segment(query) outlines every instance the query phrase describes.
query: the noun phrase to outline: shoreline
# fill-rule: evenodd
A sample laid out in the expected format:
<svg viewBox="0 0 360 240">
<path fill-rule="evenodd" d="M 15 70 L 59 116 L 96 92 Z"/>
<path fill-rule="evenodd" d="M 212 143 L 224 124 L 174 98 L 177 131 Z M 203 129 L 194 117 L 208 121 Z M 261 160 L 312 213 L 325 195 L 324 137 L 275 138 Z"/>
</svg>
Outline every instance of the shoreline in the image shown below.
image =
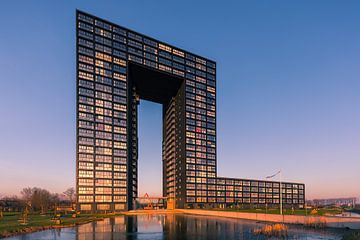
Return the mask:
<svg viewBox="0 0 360 240">
<path fill-rule="evenodd" d="M 117 216 L 118 215 L 110 215 L 107 217 L 103 217 L 99 218 L 89 219 L 82 221 L 61 225 L 62 224 L 56 225 L 57 224 L 52 225 L 42 226 L 32 226 L 20 228 L 13 231 L 6 231 L 0 232 L 0 239 L 2 239 L 17 236 L 28 234 L 36 232 L 40 232 L 42 231 L 55 229 L 68 228 L 74 227 L 78 225 L 81 225 L 89 223 L 96 221 L 102 221 L 106 218 Z"/>
<path fill-rule="evenodd" d="M 69 228 L 97 221 L 103 221 L 104 219 L 119 216 L 149 215 L 168 214 L 184 214 L 188 215 L 225 218 L 240 219 L 259 222 L 278 223 L 301 225 L 311 227 L 316 227 L 319 222 L 321 228 L 338 228 L 355 230 L 356 229 L 360 229 L 360 218 L 354 218 L 334 216 L 313 216 L 291 215 L 270 214 L 229 211 L 213 210 L 191 209 L 175 209 L 173 210 L 134 210 L 123 212 L 120 214 L 112 214 L 97 216 L 96 215 L 87 217 L 84 216 L 85 219 L 72 223 L 67 223 L 56 225 L 56 224 L 41 226 L 34 226 L 24 227 L 10 231 L 4 231 L 0 233 L 0 239 L 37 232 L 54 229 Z"/>
<path fill-rule="evenodd" d="M 68 225 L 62 225 L 64 226 L 58 225 L 46 226 L 28 227 L 22 228 L 15 231 L 9 231 L 11 232 L 4 231 L 4 232 L 0 234 L 0 239 L 16 236 L 26 234 L 48 230 L 53 229 L 63 228 L 72 227 L 76 226 L 76 224 L 72 224 Z M 81 222 L 80 224 L 82 224 Z M 83 224 L 85 224 L 84 222 Z"/>
<path fill-rule="evenodd" d="M 143 215 L 150 214 L 148 215 L 161 214 L 186 214 L 188 215 L 227 218 L 248 220 L 257 222 L 274 223 L 280 223 L 297 225 L 301 225 L 306 227 L 317 228 L 332 228 L 343 229 L 360 230 L 360 218 L 352 217 L 348 217 L 325 215 L 287 215 L 259 213 L 246 212 L 228 211 L 216 210 L 194 209 L 175 209 L 173 210 L 132 210 L 124 213 L 124 215 Z"/>
<path fill-rule="evenodd" d="M 288 215 L 257 213 L 240 212 L 232 211 L 206 210 L 190 209 L 178 209 L 178 211 L 185 214 L 198 215 L 208 216 L 213 217 L 220 217 L 237 219 L 241 219 L 265 222 L 279 223 L 294 224 L 308 226 L 320 226 L 326 228 L 336 228 L 351 229 L 356 230 L 360 229 L 360 218 L 351 217 L 329 216 L 316 216 Z"/>
</svg>

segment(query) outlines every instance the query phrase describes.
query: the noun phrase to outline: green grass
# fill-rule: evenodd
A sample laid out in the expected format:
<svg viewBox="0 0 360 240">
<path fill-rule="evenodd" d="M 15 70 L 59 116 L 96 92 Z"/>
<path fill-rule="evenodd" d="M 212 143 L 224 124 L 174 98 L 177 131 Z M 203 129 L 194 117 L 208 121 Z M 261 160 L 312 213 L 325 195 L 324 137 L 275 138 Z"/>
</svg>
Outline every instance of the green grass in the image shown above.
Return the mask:
<svg viewBox="0 0 360 240">
<path fill-rule="evenodd" d="M 315 215 L 325 215 L 327 214 L 334 215 L 340 214 L 344 211 L 341 209 L 336 208 L 334 209 L 319 209 L 317 214 Z"/>
<path fill-rule="evenodd" d="M 331 214 L 331 215 L 335 214 L 339 214 L 343 211 L 340 209 L 320 209 L 316 211 L 318 212 L 314 214 L 310 214 L 311 210 L 297 209 L 293 211 L 290 209 L 283 209 L 283 214 L 286 215 L 307 215 L 322 216 L 327 214 Z M 251 213 L 259 213 L 276 214 L 280 214 L 280 210 L 278 209 L 267 209 L 269 210 L 263 209 L 211 209 L 209 210 L 226 211 L 242 212 Z"/>
<path fill-rule="evenodd" d="M 29 214 L 28 219 L 28 225 L 21 225 L 21 212 L 12 212 L 10 213 L 4 213 L 2 218 L 0 220 L 0 237 L 2 237 L 16 233 L 27 232 L 31 232 L 45 228 L 59 226 L 70 226 L 78 224 L 86 223 L 92 221 L 114 216 L 114 214 L 81 214 L 74 218 L 71 217 L 71 214 L 63 215 L 61 218 L 61 224 L 56 224 L 56 222 L 52 220 L 53 214 L 40 215 L 39 213 Z"/>
</svg>

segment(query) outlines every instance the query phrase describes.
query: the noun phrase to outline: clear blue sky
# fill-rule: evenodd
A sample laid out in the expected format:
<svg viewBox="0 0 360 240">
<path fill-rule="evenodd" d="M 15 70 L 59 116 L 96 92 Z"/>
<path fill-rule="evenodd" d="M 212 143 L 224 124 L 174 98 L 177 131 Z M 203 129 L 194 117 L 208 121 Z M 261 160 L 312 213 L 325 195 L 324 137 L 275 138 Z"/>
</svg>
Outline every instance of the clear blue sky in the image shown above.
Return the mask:
<svg viewBox="0 0 360 240">
<path fill-rule="evenodd" d="M 217 91 L 218 175 L 223 176 L 261 179 L 281 168 L 285 180 L 304 182 L 307 186 L 307 198 L 323 197 L 360 196 L 360 1 L 225 1 L 172 1 L 31 1 L 1 0 L 0 5 L 0 91 L 0 194 L 17 194 L 23 186 L 41 186 L 55 192 L 61 192 L 74 185 L 75 175 L 75 9 L 77 8 L 198 54 L 217 61 Z M 143 101 L 140 107 L 140 191 L 156 194 L 161 192 L 161 106 Z"/>
</svg>

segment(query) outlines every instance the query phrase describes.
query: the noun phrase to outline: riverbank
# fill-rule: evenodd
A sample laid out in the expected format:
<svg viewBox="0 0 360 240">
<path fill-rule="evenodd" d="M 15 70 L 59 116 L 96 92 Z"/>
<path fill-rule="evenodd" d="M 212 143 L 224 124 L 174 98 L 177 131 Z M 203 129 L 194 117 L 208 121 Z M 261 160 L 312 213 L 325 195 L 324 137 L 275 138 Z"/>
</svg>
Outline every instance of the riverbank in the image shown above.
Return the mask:
<svg viewBox="0 0 360 240">
<path fill-rule="evenodd" d="M 168 210 L 164 209 L 154 210 L 146 210 L 140 209 L 138 210 L 132 210 L 124 212 L 122 213 L 125 215 L 145 215 L 143 214 L 150 215 L 163 214 L 167 214 L 182 213 L 181 210 L 181 209 Z"/>
<path fill-rule="evenodd" d="M 343 217 L 329 216 L 314 216 L 292 215 L 266 214 L 262 213 L 254 213 L 234 211 L 205 210 L 191 209 L 178 209 L 177 211 L 187 214 L 197 215 L 201 215 L 217 217 L 222 217 L 242 219 L 258 221 L 280 223 L 299 224 L 312 227 L 326 227 L 339 228 L 360 229 L 360 218 Z"/>
<path fill-rule="evenodd" d="M 325 216 L 323 215 L 332 216 L 338 215 L 340 216 L 343 211 L 341 208 L 333 208 L 329 209 L 283 209 L 282 213 L 284 214 L 282 215 L 297 215 L 310 216 L 308 215 L 315 216 Z M 242 212 L 249 213 L 254 213 L 273 214 L 280 214 L 280 210 L 278 209 L 255 209 L 227 208 L 214 208 L 212 209 L 208 209 L 206 210 L 219 211 Z"/>
<path fill-rule="evenodd" d="M 221 210 L 184 209 L 176 209 L 174 210 L 139 210 L 129 211 L 118 214 L 81 214 L 74 218 L 69 214 L 61 217 L 61 223 L 57 223 L 52 219 L 53 215 L 51 214 L 46 215 L 34 214 L 29 215 L 27 225 L 22 225 L 20 221 L 19 221 L 21 213 L 5 213 L 3 218 L 0 221 L 0 238 L 46 230 L 50 229 L 65 228 L 101 220 L 112 217 L 124 215 L 158 215 L 177 214 L 200 215 L 210 217 L 220 217 L 242 219 L 251 220 L 261 222 L 282 223 L 303 225 L 313 227 L 324 227 L 341 228 L 360 229 L 360 218 L 339 217 L 327 216 L 313 216 L 291 215 L 268 214 L 252 212 Z M 360 230 L 351 230 L 345 235 L 343 239 L 350 240 L 360 239 Z"/>
<path fill-rule="evenodd" d="M 126 215 L 145 215 L 168 214 L 177 214 L 200 215 L 207 217 L 211 216 L 214 217 L 218 217 L 233 218 L 250 220 L 268 222 L 272 223 L 283 222 L 282 218 L 280 219 L 274 219 L 273 215 L 275 215 L 275 218 L 279 218 L 280 214 L 276 214 L 276 210 L 268 210 L 265 215 L 265 210 L 253 209 L 243 209 L 239 210 L 229 209 L 218 209 L 204 210 L 196 209 L 198 210 L 182 209 L 176 209 L 174 210 L 134 210 L 123 213 Z M 329 217 L 328 214 L 334 214 L 338 213 L 337 210 L 330 210 L 317 211 L 316 214 L 309 216 L 310 211 L 300 210 L 294 211 L 288 210 L 283 212 L 285 215 L 292 216 L 292 218 L 299 216 L 307 219 L 308 220 L 302 219 L 303 222 L 293 221 L 288 221 L 289 219 L 284 216 L 284 223 L 293 224 L 303 225 L 307 226 L 311 228 L 337 227 L 333 224 L 337 224 L 339 228 L 347 228 L 346 222 L 348 218 L 335 217 L 337 222 L 327 222 Z M 360 230 L 347 230 L 343 236 L 342 240 L 360 240 Z M 353 224 L 357 224 L 360 222 L 360 218 L 353 220 Z M 235 213 L 244 213 L 247 215 L 241 214 L 236 214 L 237 216 L 228 213 Z M 335 220 L 331 218 L 330 220 Z"/>
<path fill-rule="evenodd" d="M 230 209 L 211 209 L 207 210 L 201 209 L 176 209 L 174 210 L 135 210 L 124 212 L 125 215 L 140 215 L 144 214 L 148 215 L 159 214 L 168 214 L 181 213 L 193 215 L 199 215 L 217 217 L 222 217 L 242 219 L 264 222 L 266 222 L 296 224 L 317 228 L 323 228 L 327 227 L 334 228 L 344 228 L 356 230 L 360 229 L 360 218 L 328 215 L 332 213 L 334 214 L 338 211 L 331 211 L 327 210 L 319 211 L 314 214 L 309 215 L 309 213 L 305 214 L 305 212 L 299 210 L 295 213 L 291 213 L 290 210 L 281 215 L 277 213 L 265 213 L 265 210 L 245 209 L 236 210 Z"/>
<path fill-rule="evenodd" d="M 11 213 L 4 213 L 4 217 L 0 219 L 0 238 L 10 237 L 12 236 L 40 231 L 51 229 L 70 227 L 95 221 L 103 220 L 105 218 L 117 216 L 123 214 L 82 214 L 72 217 L 71 214 L 64 215 L 60 218 L 60 222 L 53 221 L 53 215 L 51 214 L 42 215 L 38 214 L 29 214 L 27 224 L 22 224 L 22 221 L 18 220 L 21 218 L 21 213 L 17 212 L 13 212 Z"/>
<path fill-rule="evenodd" d="M 240 238 L 245 239 L 264 239 L 270 236 L 267 231 L 259 233 L 259 229 L 270 227 L 278 229 L 275 224 L 268 224 L 261 222 L 252 221 L 219 217 L 199 216 L 175 212 L 168 214 L 161 213 L 142 211 L 142 213 L 129 215 L 117 216 L 113 218 L 107 218 L 102 221 L 95 221 L 91 223 L 61 229 L 41 231 L 23 235 L 15 236 L 14 239 L 29 239 L 33 240 L 44 239 L 56 239 L 60 240 L 77 239 L 116 239 L 120 238 L 133 239 L 219 239 L 235 240 Z M 297 225 L 287 225 L 282 229 L 286 230 L 286 238 L 303 240 L 310 239 L 317 239 L 338 240 L 342 239 L 344 233 L 348 233 L 348 230 L 324 229 L 313 229 Z"/>
</svg>

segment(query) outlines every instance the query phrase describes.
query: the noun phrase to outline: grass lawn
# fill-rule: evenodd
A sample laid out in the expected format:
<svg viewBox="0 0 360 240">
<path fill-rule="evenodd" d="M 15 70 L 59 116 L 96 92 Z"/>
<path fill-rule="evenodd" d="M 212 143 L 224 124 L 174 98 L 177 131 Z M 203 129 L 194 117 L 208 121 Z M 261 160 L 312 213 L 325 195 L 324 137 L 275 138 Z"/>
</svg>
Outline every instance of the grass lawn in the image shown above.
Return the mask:
<svg viewBox="0 0 360 240">
<path fill-rule="evenodd" d="M 71 214 L 63 215 L 61 218 L 61 224 L 56 224 L 56 222 L 52 220 L 53 214 L 40 215 L 39 213 L 29 214 L 28 219 L 28 225 L 21 225 L 21 213 L 17 212 L 11 212 L 9 213 L 4 213 L 2 218 L 0 220 L 0 237 L 9 236 L 15 234 L 13 233 L 31 232 L 48 228 L 59 226 L 70 226 L 78 224 L 84 223 L 109 217 L 116 216 L 113 214 L 79 214 L 76 218 L 72 218 Z"/>
<path fill-rule="evenodd" d="M 322 216 L 328 214 L 339 214 L 343 211 L 340 209 L 321 209 L 317 210 L 317 213 L 311 214 L 310 215 L 311 210 L 297 209 L 296 208 L 293 212 L 291 209 L 283 209 L 283 214 L 286 215 L 307 215 Z M 277 214 L 281 214 L 279 209 L 267 209 L 269 210 L 261 209 L 212 209 L 210 210 L 225 211 L 234 211 L 238 212 L 257 213 Z"/>
</svg>

